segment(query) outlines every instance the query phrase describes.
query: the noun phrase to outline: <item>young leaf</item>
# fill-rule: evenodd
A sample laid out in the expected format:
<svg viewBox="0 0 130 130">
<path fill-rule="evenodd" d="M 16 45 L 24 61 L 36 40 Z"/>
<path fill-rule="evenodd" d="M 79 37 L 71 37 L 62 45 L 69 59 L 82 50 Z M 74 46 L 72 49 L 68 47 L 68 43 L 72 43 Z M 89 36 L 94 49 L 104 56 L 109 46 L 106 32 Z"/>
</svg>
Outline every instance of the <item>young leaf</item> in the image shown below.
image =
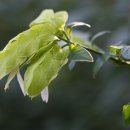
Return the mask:
<svg viewBox="0 0 130 130">
<path fill-rule="evenodd" d="M 0 79 L 22 64 L 24 62 L 31 56 L 35 53 L 42 47 L 47 46 L 49 42 L 53 42 L 55 39 L 55 33 L 58 31 L 51 25 L 46 23 L 42 25 L 40 24 L 36 26 L 34 26 L 28 30 L 21 33 L 17 36 L 11 40 L 9 42 L 5 48 L 0 53 L 0 70 L 1 68 L 0 75 Z"/>
<path fill-rule="evenodd" d="M 70 29 L 77 26 L 85 26 L 90 27 L 92 26 L 88 24 L 83 22 L 73 22 L 69 24 L 68 23 L 67 28 L 71 28 Z"/>
<path fill-rule="evenodd" d="M 69 59 L 73 61 L 80 61 L 93 62 L 93 58 L 89 51 L 82 47 L 78 46 L 76 48 L 72 50 L 69 56 Z"/>
<path fill-rule="evenodd" d="M 62 35 L 61 30 L 64 30 L 64 25 L 68 18 L 68 16 L 67 12 L 63 11 L 58 12 L 54 13 L 53 10 L 44 10 L 38 18 L 31 23 L 31 28 L 21 33 L 17 36 L 11 40 L 10 40 L 8 44 L 4 49 L 4 50 L 0 52 L 0 67 L 2 71 L 0 73 L 0 79 L 12 71 L 13 69 L 22 64 L 28 59 L 34 55 L 40 48 L 46 46 L 49 42 L 53 42 L 54 41 L 56 36 Z"/>
<path fill-rule="evenodd" d="M 109 51 L 110 55 L 115 56 L 120 56 L 121 54 L 121 52 L 122 46 L 116 46 L 113 45 L 109 46 Z"/>
<path fill-rule="evenodd" d="M 96 34 L 92 37 L 91 42 L 92 43 L 98 38 L 101 36 L 105 35 L 106 34 L 111 33 L 111 31 L 104 31 L 100 32 Z"/>
<path fill-rule="evenodd" d="M 25 73 L 24 78 L 24 93 L 26 94 L 28 93 L 30 97 L 34 97 L 40 94 L 43 89 L 47 86 L 48 86 L 51 81 L 56 77 L 59 71 L 62 67 L 62 66 L 66 64 L 68 60 L 67 61 L 68 54 L 68 50 L 64 50 L 59 47 L 60 46 L 54 45 L 49 51 L 44 54 L 35 62 L 31 64 L 30 65 Z"/>
<path fill-rule="evenodd" d="M 4 87 L 5 91 L 9 88 L 10 81 L 11 82 L 17 73 L 19 69 L 20 68 L 15 68 L 9 75 L 7 81 L 5 85 L 5 89 Z"/>
<path fill-rule="evenodd" d="M 105 54 L 103 55 L 96 60 L 93 71 L 93 77 L 95 78 L 97 74 L 101 68 L 104 64 L 110 57 L 108 54 Z"/>
<path fill-rule="evenodd" d="M 68 24 L 66 28 L 66 31 L 69 36 L 71 35 L 71 31 L 73 27 L 82 26 L 86 26 L 90 28 L 92 26 L 88 24 L 83 22 L 73 22 L 69 24 Z"/>
<path fill-rule="evenodd" d="M 127 104 L 123 106 L 123 111 L 122 111 L 125 124 L 128 126 L 130 123 L 130 104 Z"/>
<path fill-rule="evenodd" d="M 56 12 L 54 18 L 55 16 L 55 25 L 58 27 L 56 28 L 60 28 L 60 30 L 64 30 L 64 27 L 68 19 L 68 13 L 65 11 L 58 11 L 60 12 Z M 52 23 L 54 23 L 54 20 L 52 20 Z"/>
<path fill-rule="evenodd" d="M 48 86 L 44 88 L 41 93 L 42 100 L 47 103 L 49 98 Z"/>
<path fill-rule="evenodd" d="M 51 9 L 45 9 L 47 10 L 43 10 L 37 18 L 31 22 L 29 26 L 31 27 L 38 24 L 50 22 L 52 18 L 53 20 L 54 18 L 54 11 Z"/>
<path fill-rule="evenodd" d="M 40 24 L 49 23 L 59 29 L 61 29 L 61 27 L 63 31 L 63 29 L 65 24 L 68 18 L 68 13 L 65 11 L 61 11 L 54 13 L 54 11 L 50 9 L 46 9 L 48 10 L 43 10 L 39 16 L 33 21 L 31 22 L 30 27 L 34 26 L 35 25 Z"/>
</svg>

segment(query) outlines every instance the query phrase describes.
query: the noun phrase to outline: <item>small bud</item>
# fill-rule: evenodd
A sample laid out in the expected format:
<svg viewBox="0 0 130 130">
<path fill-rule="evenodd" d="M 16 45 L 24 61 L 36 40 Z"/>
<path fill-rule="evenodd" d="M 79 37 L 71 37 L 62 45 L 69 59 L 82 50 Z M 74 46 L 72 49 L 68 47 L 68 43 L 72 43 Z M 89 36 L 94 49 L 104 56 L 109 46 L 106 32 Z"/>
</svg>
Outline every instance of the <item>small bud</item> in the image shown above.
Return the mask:
<svg viewBox="0 0 130 130">
<path fill-rule="evenodd" d="M 76 49 L 77 45 L 75 44 L 70 44 L 70 50 L 72 50 Z"/>
</svg>

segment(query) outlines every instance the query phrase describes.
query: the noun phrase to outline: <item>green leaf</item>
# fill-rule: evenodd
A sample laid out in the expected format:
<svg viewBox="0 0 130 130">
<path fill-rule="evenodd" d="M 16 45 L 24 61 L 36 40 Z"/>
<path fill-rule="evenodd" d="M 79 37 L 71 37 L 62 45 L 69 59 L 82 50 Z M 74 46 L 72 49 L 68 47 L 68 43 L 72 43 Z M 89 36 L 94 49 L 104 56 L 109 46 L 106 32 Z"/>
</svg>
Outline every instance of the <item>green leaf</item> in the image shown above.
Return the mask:
<svg viewBox="0 0 130 130">
<path fill-rule="evenodd" d="M 28 30 L 21 33 L 17 36 L 11 40 L 9 42 L 6 47 L 5 47 L 3 51 L 0 52 L 0 70 L 1 68 L 0 75 L 0 79 L 9 73 L 14 69 L 21 65 L 23 63 L 31 56 L 37 52 L 41 47 L 48 46 L 49 41 L 50 42 L 53 42 L 55 40 L 55 36 L 56 30 L 53 26 L 47 23 L 45 24 L 40 24 L 36 26 L 34 26 Z"/>
<path fill-rule="evenodd" d="M 92 50 L 93 51 L 97 51 L 103 54 L 104 52 L 102 49 L 88 41 L 86 41 L 76 36 L 72 35 L 71 40 L 73 42 L 85 48 L 88 48 Z"/>
<path fill-rule="evenodd" d="M 89 51 L 88 51 L 84 48 L 79 46 L 78 45 L 75 49 L 71 50 L 71 52 L 69 56 L 69 59 L 73 61 L 80 61 L 93 62 L 93 58 Z"/>
<path fill-rule="evenodd" d="M 68 50 L 64 50 L 59 47 L 60 46 L 54 45 L 49 51 L 45 53 L 35 62 L 31 64 L 30 65 L 25 73 L 24 78 L 24 93 L 29 95 L 30 97 L 34 97 L 40 94 L 43 89 L 47 86 L 48 86 L 51 81 L 56 77 L 59 71 L 62 67 L 62 66 L 66 64 L 68 60 L 67 61 L 68 54 Z"/>
<path fill-rule="evenodd" d="M 122 111 L 125 124 L 128 126 L 130 123 L 130 104 L 127 104 L 123 106 L 123 111 Z"/>
<path fill-rule="evenodd" d="M 46 10 L 41 13 L 41 14 L 37 19 L 33 21 L 31 25 L 32 25 L 30 29 L 21 33 L 11 40 L 10 40 L 8 44 L 4 49 L 4 50 L 0 52 L 0 66 L 1 70 L 0 75 L 0 79 L 4 77 L 5 75 L 9 74 L 12 70 L 21 65 L 27 61 L 31 61 L 30 60 L 35 54 L 38 50 L 42 48 L 43 49 L 45 45 L 45 48 L 49 48 L 47 47 L 49 42 L 53 43 L 53 41 L 57 39 L 54 38 L 58 35 L 62 35 L 63 34 L 59 31 L 61 30 L 65 29 L 64 28 L 65 23 L 68 18 L 68 16 L 67 12 L 63 11 L 62 11 L 55 13 L 54 14 L 53 10 Z M 52 45 L 49 49 L 53 46 L 54 45 Z M 41 23 L 43 22 L 44 24 Z M 33 26 L 34 25 L 36 26 Z"/>
<path fill-rule="evenodd" d="M 64 27 L 68 19 L 68 13 L 65 11 L 58 11 L 60 12 L 56 12 L 55 15 L 55 23 L 53 18 L 52 20 L 52 24 L 53 22 L 57 28 L 60 28 L 60 30 L 64 30 Z"/>
<path fill-rule="evenodd" d="M 31 27 L 35 25 L 43 23 L 47 23 L 51 21 L 53 18 L 54 20 L 54 11 L 51 9 L 45 9 L 47 10 L 43 10 L 37 18 L 31 22 L 29 26 Z"/>
<path fill-rule="evenodd" d="M 92 37 L 91 41 L 92 43 L 98 38 L 101 36 L 105 35 L 106 34 L 111 33 L 111 31 L 101 31 L 103 32 L 99 32 Z"/>
<path fill-rule="evenodd" d="M 130 61 L 130 46 L 123 46 L 121 50 L 121 58 L 122 58 L 127 61 Z"/>
<path fill-rule="evenodd" d="M 93 71 L 93 77 L 95 78 L 97 74 L 106 61 L 110 58 L 110 55 L 106 54 L 103 55 L 96 60 Z"/>
<path fill-rule="evenodd" d="M 62 31 L 63 29 L 65 24 L 68 18 L 68 13 L 65 11 L 61 11 L 54 13 L 54 11 L 50 9 L 46 9 L 48 10 L 43 10 L 39 16 L 33 21 L 31 22 L 30 27 L 34 26 L 35 25 L 40 24 L 49 23 L 59 29 L 59 27 Z"/>
<path fill-rule="evenodd" d="M 56 41 L 54 42 L 54 41 L 47 44 L 47 45 L 40 48 L 35 54 L 30 57 L 29 58 L 26 62 L 28 64 L 32 63 L 36 61 L 37 61 L 37 58 L 38 60 L 41 56 L 42 55 L 44 54 L 52 48 L 56 43 Z"/>
<path fill-rule="evenodd" d="M 69 24 L 68 24 L 66 28 L 66 31 L 69 36 L 71 35 L 71 31 L 73 27 L 81 26 L 85 26 L 90 28 L 92 26 L 88 24 L 83 22 L 73 22 Z"/>
</svg>

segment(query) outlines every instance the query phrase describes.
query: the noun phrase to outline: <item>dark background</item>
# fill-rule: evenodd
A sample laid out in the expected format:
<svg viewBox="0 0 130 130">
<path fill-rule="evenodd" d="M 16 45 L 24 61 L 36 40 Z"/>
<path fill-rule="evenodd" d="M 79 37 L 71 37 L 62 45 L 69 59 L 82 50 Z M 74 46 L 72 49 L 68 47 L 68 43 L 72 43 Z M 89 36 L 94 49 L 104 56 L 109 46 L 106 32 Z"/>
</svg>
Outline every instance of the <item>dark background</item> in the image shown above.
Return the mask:
<svg viewBox="0 0 130 130">
<path fill-rule="evenodd" d="M 67 65 L 62 69 L 56 80 L 51 83 L 50 88 L 50 95 L 48 104 L 43 103 L 40 97 L 31 100 L 27 97 L 24 97 L 20 89 L 16 80 L 11 83 L 11 87 L 5 94 L 4 89 L 4 85 L 6 81 L 7 77 L 0 81 L 0 130 L 12 130 L 16 129 L 21 130 L 129 130 L 124 125 L 122 118 L 122 106 L 130 101 L 130 67 L 122 65 L 115 64 L 111 62 L 107 62 L 103 67 L 95 80 L 92 75 L 94 63 L 77 63 L 73 71 L 69 71 Z M 109 44 L 119 43 L 121 40 L 123 44 L 129 44 L 130 40 L 130 0 L 0 0 L 0 49 L 2 50 L 9 40 L 10 39 L 22 31 L 27 29 L 29 24 L 43 9 L 50 8 L 54 9 L 56 11 L 60 10 L 64 10 L 68 11 L 70 15 L 69 22 L 75 21 L 79 21 L 86 22 L 92 25 L 92 28 L 88 30 L 89 29 L 80 28 L 84 31 L 84 35 L 92 37 L 96 33 L 105 30 L 109 30 L 113 33 L 104 36 L 97 39 L 97 44 L 102 47 L 106 49 Z"/>
</svg>

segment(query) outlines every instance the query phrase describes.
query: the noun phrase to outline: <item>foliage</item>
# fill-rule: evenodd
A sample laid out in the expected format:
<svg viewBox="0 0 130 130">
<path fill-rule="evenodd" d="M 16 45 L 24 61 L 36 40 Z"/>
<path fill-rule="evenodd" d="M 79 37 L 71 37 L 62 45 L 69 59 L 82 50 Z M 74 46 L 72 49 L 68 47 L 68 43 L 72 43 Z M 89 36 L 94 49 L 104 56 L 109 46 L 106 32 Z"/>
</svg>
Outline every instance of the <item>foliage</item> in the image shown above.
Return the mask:
<svg viewBox="0 0 130 130">
<path fill-rule="evenodd" d="M 19 34 L 14 38 L 10 40 L 6 47 L 0 52 L 0 69 L 1 67 L 0 75 L 0 79 L 9 74 L 7 82 L 5 86 L 5 90 L 9 88 L 9 85 L 11 81 L 16 75 L 22 91 L 24 95 L 27 95 L 32 98 L 37 96 L 41 94 L 43 101 L 48 102 L 48 86 L 56 77 L 61 68 L 69 61 L 72 62 L 79 62 L 83 61 L 88 62 L 93 62 L 93 58 L 90 52 L 93 52 L 99 55 L 99 59 L 95 62 L 94 71 L 94 77 L 105 62 L 109 59 L 113 60 L 118 63 L 125 64 L 130 64 L 130 47 L 125 45 L 113 45 L 109 46 L 108 52 L 103 51 L 101 48 L 94 44 L 95 39 L 104 34 L 109 33 L 109 31 L 103 32 L 99 32 L 101 33 L 95 35 L 90 41 L 86 41 L 76 36 L 72 32 L 72 28 L 78 26 L 84 26 L 91 27 L 90 25 L 82 22 L 74 22 L 70 24 L 66 25 L 66 22 L 68 18 L 68 15 L 66 11 L 62 11 L 54 13 L 54 10 L 45 10 L 29 25 L 29 29 Z M 130 124 L 130 112 L 129 105 L 125 105 L 123 108 L 123 113 L 126 124 Z M 25 66 L 27 67 L 26 71 L 24 75 L 24 81 L 20 74 L 20 70 Z M 63 41 L 63 45 L 58 44 Z"/>
<path fill-rule="evenodd" d="M 128 126 L 130 123 L 130 104 L 127 104 L 123 106 L 123 115 L 125 122 L 126 125 Z"/>
</svg>

